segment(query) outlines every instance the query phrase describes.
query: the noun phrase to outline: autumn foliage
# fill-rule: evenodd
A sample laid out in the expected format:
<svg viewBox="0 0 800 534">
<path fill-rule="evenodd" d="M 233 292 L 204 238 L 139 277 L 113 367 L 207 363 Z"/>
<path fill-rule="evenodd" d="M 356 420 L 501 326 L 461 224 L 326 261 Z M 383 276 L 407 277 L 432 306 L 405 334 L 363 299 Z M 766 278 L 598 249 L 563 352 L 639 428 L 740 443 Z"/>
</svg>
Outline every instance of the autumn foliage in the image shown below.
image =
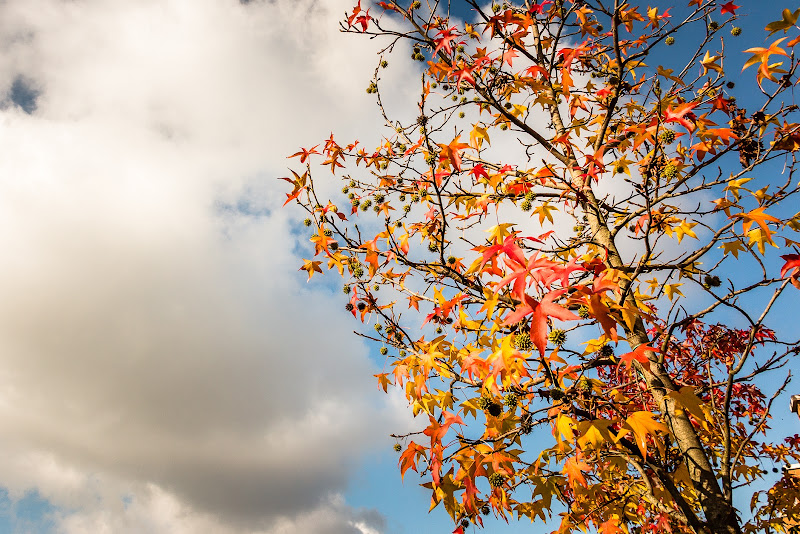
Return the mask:
<svg viewBox="0 0 800 534">
<path fill-rule="evenodd" d="M 343 306 L 358 321 L 375 325 L 361 333 L 380 344 L 386 371 L 376 376 L 382 389 L 401 388 L 421 425 L 418 434 L 399 436 L 401 476 L 413 469 L 426 478 L 433 506 L 442 505 L 462 533 L 490 513 L 505 519 L 548 520 L 559 531 L 712 533 L 787 532 L 787 521 L 800 519 L 799 483 L 771 468 L 800 458 L 800 438 L 790 429 L 769 429 L 773 402 L 786 388 L 799 341 L 770 324 L 784 311 L 796 314 L 800 285 L 800 219 L 795 159 L 800 146 L 800 128 L 794 103 L 800 11 L 786 10 L 763 32 L 764 46 L 737 49 L 739 7 L 731 1 L 698 0 L 667 10 L 623 1 L 563 0 L 483 5 L 464 0 L 474 17 L 468 24 L 451 19 L 444 3 L 363 0 L 346 15 L 342 30 L 388 39 L 368 87 L 387 123 L 382 143 L 374 148 L 332 137 L 295 155 L 289 197 L 307 211 L 314 257 L 303 262 L 309 278 L 330 268 L 345 278 Z M 380 75 L 396 54 L 410 54 L 422 71 L 416 119 L 407 122 L 389 117 Z M 341 195 L 330 189 L 340 179 Z"/>
</svg>

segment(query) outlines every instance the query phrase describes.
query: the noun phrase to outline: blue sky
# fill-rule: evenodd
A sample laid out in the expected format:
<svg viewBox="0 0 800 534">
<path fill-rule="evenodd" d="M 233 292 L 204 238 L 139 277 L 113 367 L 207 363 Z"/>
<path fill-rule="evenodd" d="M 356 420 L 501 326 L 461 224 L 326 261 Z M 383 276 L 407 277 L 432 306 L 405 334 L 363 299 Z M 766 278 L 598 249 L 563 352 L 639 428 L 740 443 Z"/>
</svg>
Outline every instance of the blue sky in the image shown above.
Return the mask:
<svg viewBox="0 0 800 534">
<path fill-rule="evenodd" d="M 381 120 L 366 89 L 379 43 L 338 33 L 338 18 L 353 6 L 350 0 L 277 0 L 273 2 L 225 0 L 10 0 L 0 3 L 0 92 L 5 96 L 0 111 L 0 242 L 6 254 L 0 269 L 0 481 L 0 533 L 152 533 L 383 534 L 452 532 L 452 523 L 440 508 L 428 515 L 429 495 L 412 473 L 401 484 L 389 433 L 417 429 L 400 394 L 380 394 L 372 377 L 379 367 L 375 349 L 352 335 L 353 324 L 343 312 L 338 279 L 307 282 L 297 270 L 306 245 L 296 211 L 281 208 L 288 154 L 326 138 L 331 130 L 369 145 L 379 137 Z M 413 115 L 419 66 L 400 50 L 384 75 L 387 107 Z M 744 48 L 762 43 L 748 40 L 784 7 L 741 0 L 745 35 L 728 45 Z M 489 523 L 487 533 L 550 532 L 543 525 Z M 798 424 L 779 409 L 776 424 Z"/>
</svg>

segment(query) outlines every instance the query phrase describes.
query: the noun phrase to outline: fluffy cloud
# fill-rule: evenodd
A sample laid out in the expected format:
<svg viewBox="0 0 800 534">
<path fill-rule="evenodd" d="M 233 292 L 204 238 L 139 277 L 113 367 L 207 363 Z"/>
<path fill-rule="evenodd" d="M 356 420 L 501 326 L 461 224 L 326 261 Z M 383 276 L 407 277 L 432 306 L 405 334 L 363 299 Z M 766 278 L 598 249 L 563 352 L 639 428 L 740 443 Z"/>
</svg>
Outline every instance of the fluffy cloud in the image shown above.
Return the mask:
<svg viewBox="0 0 800 534">
<path fill-rule="evenodd" d="M 352 510 L 338 497 L 358 456 L 390 427 L 392 410 L 374 403 L 375 388 L 365 347 L 348 335 L 349 325 L 336 293 L 298 283 L 292 240 L 300 238 L 287 210 L 277 210 L 285 197 L 274 177 L 285 174 L 285 154 L 327 136 L 332 124 L 353 135 L 378 124 L 370 98 L 363 91 L 377 44 L 339 34 L 336 22 L 351 2 L 313 0 L 241 3 L 235 0 L 11 0 L 0 4 L 0 41 L 7 52 L 0 60 L 0 94 L 8 95 L 0 119 L 0 245 L 4 252 L 0 306 L 0 424 L 4 429 L 0 477 L 14 493 L 34 488 L 55 504 L 74 510 L 59 519 L 66 532 L 245 532 L 378 532 L 382 522 L 373 512 Z M 402 98 L 409 67 L 400 65 L 385 76 Z"/>
</svg>

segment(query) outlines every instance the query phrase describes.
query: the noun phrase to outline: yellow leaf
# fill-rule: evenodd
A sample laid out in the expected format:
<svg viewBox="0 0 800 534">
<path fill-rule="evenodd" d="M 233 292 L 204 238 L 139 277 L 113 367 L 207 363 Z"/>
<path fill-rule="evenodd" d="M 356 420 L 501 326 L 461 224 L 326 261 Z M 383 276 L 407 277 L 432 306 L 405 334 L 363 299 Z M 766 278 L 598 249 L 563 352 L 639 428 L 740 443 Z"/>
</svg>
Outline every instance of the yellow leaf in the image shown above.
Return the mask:
<svg viewBox="0 0 800 534">
<path fill-rule="evenodd" d="M 718 55 L 711 56 L 707 50 L 705 56 L 701 61 L 701 65 L 702 65 L 704 69 L 703 76 L 707 75 L 709 70 L 713 70 L 721 74 L 722 72 L 722 68 L 719 64 L 715 63 L 722 58 Z"/>
<path fill-rule="evenodd" d="M 540 224 L 544 224 L 543 223 L 546 218 L 549 222 L 554 223 L 553 218 L 550 211 L 558 211 L 556 207 L 550 205 L 549 202 L 545 202 L 545 203 L 538 207 L 532 210 L 539 215 Z"/>
<path fill-rule="evenodd" d="M 745 251 L 746 247 L 738 240 L 723 243 L 719 248 L 722 248 L 724 255 L 731 253 L 737 260 L 739 251 Z"/>
<path fill-rule="evenodd" d="M 613 437 L 608 427 L 614 422 L 612 421 L 599 419 L 591 421 L 585 421 L 578 424 L 577 430 L 580 435 L 577 441 L 578 446 L 585 450 L 590 444 L 592 448 L 597 448 L 607 442 L 613 441 Z"/>
<path fill-rule="evenodd" d="M 734 180 L 730 180 L 727 185 L 724 189 L 724 191 L 730 191 L 734 196 L 737 202 L 740 200 L 740 195 L 739 191 L 742 187 L 742 185 L 752 180 L 752 178 L 741 178 Z"/>
<path fill-rule="evenodd" d="M 484 140 L 489 144 L 491 144 L 487 130 L 487 127 L 482 127 L 479 123 L 474 125 L 472 132 L 470 134 L 470 145 L 476 149 L 480 149 Z"/>
<path fill-rule="evenodd" d="M 654 443 L 661 448 L 663 445 L 660 439 L 654 435 L 658 432 L 668 433 L 668 427 L 654 418 L 654 413 L 640 411 L 632 414 L 626 419 L 625 424 L 616 439 L 620 438 L 629 431 L 632 432 L 637 445 L 643 457 L 646 457 L 647 443 L 647 436 L 652 434 Z"/>
<path fill-rule="evenodd" d="M 682 292 L 677 288 L 683 285 L 682 283 L 678 283 L 674 284 L 664 284 L 664 292 L 668 297 L 671 302 L 674 296 L 683 296 Z"/>
<path fill-rule="evenodd" d="M 304 260 L 304 264 L 299 270 L 304 270 L 308 272 L 308 277 L 307 282 L 313 277 L 314 272 L 322 273 L 322 269 L 318 266 L 323 262 L 321 261 Z"/>
<path fill-rule="evenodd" d="M 711 412 L 697 396 L 694 391 L 694 388 L 690 386 L 684 386 L 678 391 L 671 391 L 668 396 L 676 401 L 676 404 L 680 405 L 696 418 L 701 421 L 706 420 L 711 420 Z"/>
</svg>

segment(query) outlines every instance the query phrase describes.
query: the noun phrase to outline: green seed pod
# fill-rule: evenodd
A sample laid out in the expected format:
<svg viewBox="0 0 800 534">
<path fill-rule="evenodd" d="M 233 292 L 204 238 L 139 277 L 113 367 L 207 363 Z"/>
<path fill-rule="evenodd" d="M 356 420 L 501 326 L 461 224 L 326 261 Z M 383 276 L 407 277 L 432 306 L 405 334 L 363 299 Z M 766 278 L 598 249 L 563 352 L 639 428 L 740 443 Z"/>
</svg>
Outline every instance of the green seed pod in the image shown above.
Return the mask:
<svg viewBox="0 0 800 534">
<path fill-rule="evenodd" d="M 450 265 L 454 265 L 457 261 L 457 258 L 454 256 L 449 256 L 447 259 L 447 263 Z"/>
<path fill-rule="evenodd" d="M 323 230 L 323 234 L 327 237 L 331 237 L 333 235 L 333 231 L 331 229 L 327 228 Z"/>
<path fill-rule="evenodd" d="M 396 443 L 393 447 L 393 448 L 395 452 L 399 452 L 402 450 L 402 446 L 398 443 Z"/>
<path fill-rule="evenodd" d="M 740 27 L 735 27 L 734 25 L 731 30 L 731 35 L 735 37 L 741 36 L 742 30 Z"/>
<path fill-rule="evenodd" d="M 515 335 L 514 341 L 515 347 L 520 351 L 527 352 L 531 350 L 533 346 L 529 334 L 526 332 L 520 332 Z"/>
<path fill-rule="evenodd" d="M 672 46 L 675 42 L 675 38 L 672 36 L 670 36 L 665 39 L 665 44 L 668 46 Z"/>
<path fill-rule="evenodd" d="M 579 317 L 583 319 L 587 319 L 590 317 L 590 313 L 588 307 L 585 306 L 581 306 L 578 311 L 578 313 Z"/>
<path fill-rule="evenodd" d="M 504 405 L 511 409 L 513 409 L 517 407 L 518 403 L 518 396 L 514 393 L 510 393 L 505 396 L 504 401 Z"/>
<path fill-rule="evenodd" d="M 304 226 L 309 227 L 312 225 L 312 220 L 309 218 L 305 218 L 303 222 Z"/>
<path fill-rule="evenodd" d="M 386 347 L 381 347 L 380 351 L 379 351 L 381 355 L 385 355 L 384 356 L 388 354 L 388 348 Z"/>
<path fill-rule="evenodd" d="M 566 342 L 567 336 L 566 332 L 561 329 L 554 329 L 549 333 L 548 338 L 550 342 L 557 346 L 562 346 Z"/>
<path fill-rule="evenodd" d="M 520 209 L 525 212 L 531 211 L 532 207 L 532 202 L 526 199 L 520 205 Z"/>
<path fill-rule="evenodd" d="M 662 143 L 667 144 L 672 143 L 675 139 L 675 132 L 671 130 L 663 130 L 659 135 L 659 139 Z"/>
<path fill-rule="evenodd" d="M 502 487 L 505 482 L 505 477 L 497 473 L 492 473 L 488 478 L 490 485 L 494 487 Z"/>
</svg>

